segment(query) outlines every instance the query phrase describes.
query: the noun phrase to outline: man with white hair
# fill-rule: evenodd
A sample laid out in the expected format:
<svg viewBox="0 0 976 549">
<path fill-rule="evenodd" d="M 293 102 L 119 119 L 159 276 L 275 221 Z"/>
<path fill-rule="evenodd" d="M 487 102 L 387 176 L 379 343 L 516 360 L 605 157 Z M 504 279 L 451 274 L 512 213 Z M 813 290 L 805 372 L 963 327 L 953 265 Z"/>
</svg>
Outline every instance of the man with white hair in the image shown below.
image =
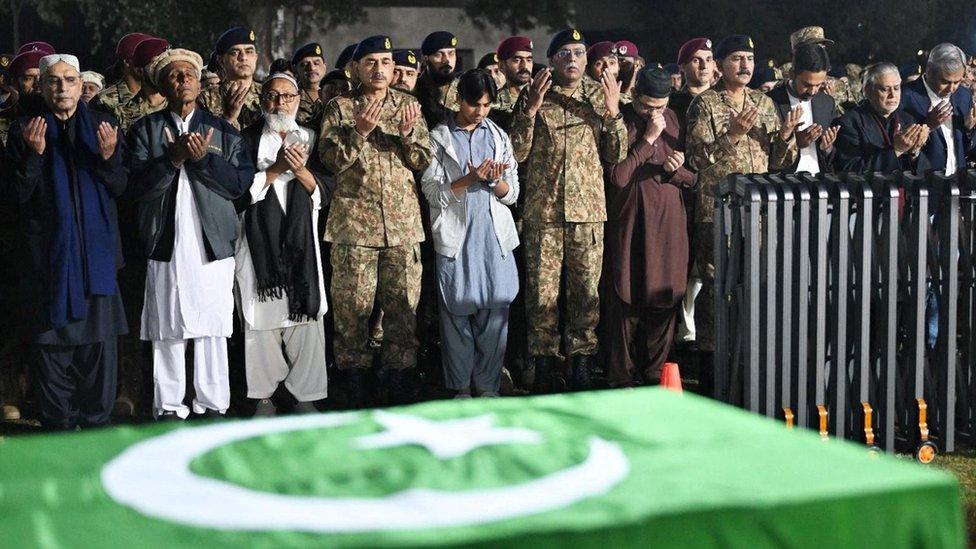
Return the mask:
<svg viewBox="0 0 976 549">
<path fill-rule="evenodd" d="M 243 230 L 235 252 L 239 307 L 243 319 L 245 364 L 248 397 L 257 401 L 255 416 L 275 415 L 276 407 L 270 398 L 281 382 L 298 402 L 294 410 L 301 412 L 315 412 L 314 401 L 327 397 L 326 353 L 323 320 L 327 305 L 317 226 L 321 209 L 328 203 L 335 179 L 326 177 L 317 153 L 316 132 L 296 122 L 301 94 L 297 81 L 286 73 L 274 73 L 263 83 L 261 95 L 263 118 L 242 131 L 257 170 L 249 191 L 236 202 L 242 212 Z"/>
<path fill-rule="evenodd" d="M 116 394 L 117 336 L 126 333 L 124 310 L 115 274 L 122 263 L 115 199 L 125 190 L 126 178 L 115 119 L 109 115 L 91 111 L 81 102 L 82 80 L 77 57 L 58 53 L 39 59 L 39 86 L 45 104 L 39 114 L 19 118 L 11 127 L 6 151 L 13 168 L 11 192 L 19 204 L 27 260 L 21 293 L 32 343 L 31 361 L 40 422 L 48 429 L 72 429 L 78 426 L 99 426 L 108 424 Z"/>
<path fill-rule="evenodd" d="M 934 135 L 925 145 L 922 150 L 934 170 L 944 170 L 947 176 L 966 166 L 966 158 L 974 149 L 974 130 L 976 126 L 976 108 L 971 90 L 961 85 L 966 74 L 967 62 L 965 53 L 954 44 L 943 43 L 936 46 L 930 51 L 924 75 L 914 81 L 904 84 L 901 97 L 901 109 L 915 122 L 926 125 Z"/>
<path fill-rule="evenodd" d="M 211 417 L 225 413 L 230 403 L 226 339 L 233 331 L 234 245 L 238 235 L 238 220 L 233 201 L 245 193 L 253 182 L 254 168 L 241 134 L 228 122 L 196 106 L 201 87 L 202 58 L 193 51 L 172 48 L 155 57 L 147 69 L 167 101 L 167 109 L 142 117 L 129 129 L 128 142 L 132 194 L 139 202 L 139 224 L 149 258 L 140 338 L 152 341 L 154 377 L 154 416 L 158 419 L 185 419 L 191 411 L 183 402 L 185 394 L 185 355 L 187 339 L 193 341 L 195 397 L 192 404 L 193 413 Z"/>
<path fill-rule="evenodd" d="M 833 123 L 840 126 L 835 146 L 836 152 L 833 161 L 835 171 L 860 173 L 916 170 L 923 171 L 930 165 L 921 150 L 929 138 L 929 126 L 923 123 L 914 123 L 911 117 L 899 108 L 901 97 L 901 80 L 897 66 L 884 62 L 866 67 L 863 77 L 864 100 Z"/>
</svg>

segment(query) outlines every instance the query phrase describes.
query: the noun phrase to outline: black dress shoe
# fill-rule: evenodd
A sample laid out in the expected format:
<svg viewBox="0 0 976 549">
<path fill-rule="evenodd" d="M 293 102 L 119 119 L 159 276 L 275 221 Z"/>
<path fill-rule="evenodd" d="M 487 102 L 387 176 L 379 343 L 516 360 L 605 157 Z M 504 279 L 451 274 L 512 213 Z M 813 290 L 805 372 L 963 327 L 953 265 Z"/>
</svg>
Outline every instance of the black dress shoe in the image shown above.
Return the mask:
<svg viewBox="0 0 976 549">
<path fill-rule="evenodd" d="M 167 421 L 180 421 L 182 420 L 176 412 L 167 410 L 162 412 L 156 417 L 156 421 L 162 422 Z"/>
</svg>

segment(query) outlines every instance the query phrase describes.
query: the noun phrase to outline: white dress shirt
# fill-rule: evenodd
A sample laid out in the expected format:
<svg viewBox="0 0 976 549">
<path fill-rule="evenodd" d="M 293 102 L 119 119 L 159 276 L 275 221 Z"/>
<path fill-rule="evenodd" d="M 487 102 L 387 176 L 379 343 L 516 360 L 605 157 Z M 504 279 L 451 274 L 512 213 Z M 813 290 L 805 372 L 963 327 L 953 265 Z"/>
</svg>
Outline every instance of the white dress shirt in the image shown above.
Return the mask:
<svg viewBox="0 0 976 549">
<path fill-rule="evenodd" d="M 813 143 L 799 150 L 799 161 L 796 172 L 808 172 L 812 174 L 818 174 L 820 170 L 817 152 L 817 148 L 818 144 L 815 140 Z M 791 89 L 787 85 L 787 91 L 790 103 L 791 110 L 799 106 L 803 107 L 800 122 L 795 131 L 805 130 L 813 124 L 812 104 L 811 100 L 802 100 L 794 96 Z"/>
</svg>

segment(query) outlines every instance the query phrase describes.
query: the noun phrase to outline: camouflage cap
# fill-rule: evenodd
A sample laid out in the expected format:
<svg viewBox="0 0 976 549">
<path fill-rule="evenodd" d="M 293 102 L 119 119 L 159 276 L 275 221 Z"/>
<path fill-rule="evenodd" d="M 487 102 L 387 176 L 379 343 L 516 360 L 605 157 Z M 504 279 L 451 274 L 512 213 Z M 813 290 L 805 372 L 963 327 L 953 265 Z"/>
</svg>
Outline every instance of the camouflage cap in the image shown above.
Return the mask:
<svg viewBox="0 0 976 549">
<path fill-rule="evenodd" d="M 790 42 L 791 50 L 795 50 L 798 45 L 805 44 L 812 44 L 833 45 L 835 41 L 825 38 L 824 29 L 818 26 L 809 26 L 799 29 L 790 35 Z"/>
</svg>

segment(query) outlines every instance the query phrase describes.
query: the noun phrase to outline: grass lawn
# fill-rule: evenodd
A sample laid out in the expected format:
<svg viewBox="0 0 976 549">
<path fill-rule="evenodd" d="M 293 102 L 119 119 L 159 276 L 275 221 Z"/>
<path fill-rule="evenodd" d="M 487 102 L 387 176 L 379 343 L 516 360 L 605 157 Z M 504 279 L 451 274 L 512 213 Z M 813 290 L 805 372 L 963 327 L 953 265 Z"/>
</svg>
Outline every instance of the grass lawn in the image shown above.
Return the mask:
<svg viewBox="0 0 976 549">
<path fill-rule="evenodd" d="M 976 450 L 967 447 L 950 455 L 944 454 L 938 455 L 932 465 L 953 473 L 959 481 L 962 492 L 967 528 L 968 547 L 976 547 Z"/>
</svg>

